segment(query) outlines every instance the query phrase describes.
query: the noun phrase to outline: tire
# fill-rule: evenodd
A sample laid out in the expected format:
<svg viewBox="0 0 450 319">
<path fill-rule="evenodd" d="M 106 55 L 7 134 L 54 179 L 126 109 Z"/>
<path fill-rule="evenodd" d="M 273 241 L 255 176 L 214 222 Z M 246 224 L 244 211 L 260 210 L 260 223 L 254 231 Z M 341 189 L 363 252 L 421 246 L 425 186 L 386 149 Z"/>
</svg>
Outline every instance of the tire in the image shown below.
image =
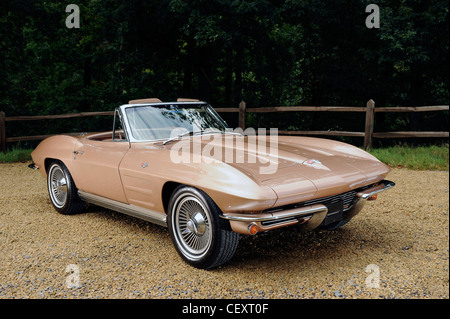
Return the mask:
<svg viewBox="0 0 450 319">
<path fill-rule="evenodd" d="M 68 215 L 76 214 L 82 211 L 86 204 L 79 198 L 76 186 L 66 166 L 61 161 L 52 161 L 49 166 L 47 177 L 47 186 L 51 202 L 55 209 L 61 214 Z"/>
<path fill-rule="evenodd" d="M 221 211 L 209 196 L 202 191 L 190 186 L 179 186 L 173 193 L 169 202 L 168 221 L 168 227 L 172 241 L 179 255 L 189 264 L 197 268 L 204 269 L 209 269 L 217 267 L 229 261 L 234 254 L 238 245 L 240 235 L 232 231 L 226 221 L 221 219 L 219 215 Z"/>
</svg>

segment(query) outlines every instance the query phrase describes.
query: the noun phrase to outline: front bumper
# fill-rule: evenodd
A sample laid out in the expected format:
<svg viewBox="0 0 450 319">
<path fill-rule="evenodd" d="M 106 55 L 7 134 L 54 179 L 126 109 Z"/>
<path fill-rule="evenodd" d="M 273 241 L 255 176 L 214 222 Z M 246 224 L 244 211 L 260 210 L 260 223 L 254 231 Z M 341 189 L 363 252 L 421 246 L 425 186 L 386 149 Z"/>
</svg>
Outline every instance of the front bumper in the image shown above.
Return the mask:
<svg viewBox="0 0 450 319">
<path fill-rule="evenodd" d="M 309 231 L 316 228 L 324 222 L 329 211 L 328 207 L 323 204 L 320 203 L 312 205 L 287 209 L 281 209 L 259 214 L 250 214 L 228 213 L 219 216 L 227 221 L 229 219 L 232 230 L 238 233 L 247 234 L 253 234 L 278 228 L 298 224 L 303 224 L 302 228 Z M 354 199 L 351 207 L 342 212 L 341 219 L 349 220 L 359 213 L 364 206 L 367 200 L 375 200 L 377 194 L 395 186 L 395 182 L 384 180 L 374 186 L 357 192 Z M 256 226 L 257 232 L 252 231 Z M 330 211 L 330 215 L 336 213 Z"/>
<path fill-rule="evenodd" d="M 391 181 L 385 180 L 379 182 L 378 185 L 357 193 L 356 196 L 364 200 L 369 200 L 375 195 L 381 192 L 391 188 L 395 186 L 395 183 Z"/>
</svg>

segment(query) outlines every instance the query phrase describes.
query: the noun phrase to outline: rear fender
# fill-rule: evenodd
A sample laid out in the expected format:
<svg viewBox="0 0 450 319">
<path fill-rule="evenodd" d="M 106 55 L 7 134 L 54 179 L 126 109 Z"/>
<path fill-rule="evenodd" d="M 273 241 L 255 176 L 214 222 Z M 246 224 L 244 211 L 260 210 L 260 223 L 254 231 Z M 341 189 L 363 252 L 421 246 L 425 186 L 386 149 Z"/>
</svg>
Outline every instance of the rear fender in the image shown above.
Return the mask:
<svg viewBox="0 0 450 319">
<path fill-rule="evenodd" d="M 56 135 L 48 138 L 42 141 L 31 154 L 32 159 L 36 167 L 38 168 L 42 175 L 46 177 L 49 163 L 53 160 L 58 160 L 64 163 L 68 170 L 72 172 L 73 153 L 75 142 L 78 140 L 74 137 L 66 135 Z"/>
</svg>

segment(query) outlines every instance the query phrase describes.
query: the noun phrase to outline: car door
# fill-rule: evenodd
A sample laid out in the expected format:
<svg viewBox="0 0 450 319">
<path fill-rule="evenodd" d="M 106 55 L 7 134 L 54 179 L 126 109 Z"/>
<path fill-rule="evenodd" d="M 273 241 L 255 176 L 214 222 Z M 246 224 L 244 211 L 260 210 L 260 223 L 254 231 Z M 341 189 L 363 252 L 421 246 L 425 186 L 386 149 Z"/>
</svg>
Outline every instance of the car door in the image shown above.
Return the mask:
<svg viewBox="0 0 450 319">
<path fill-rule="evenodd" d="M 127 203 L 127 199 L 123 189 L 119 171 L 119 166 L 123 158 L 130 148 L 129 142 L 125 140 L 121 141 L 102 140 L 90 139 L 89 136 L 75 143 L 73 155 L 73 167 L 76 185 L 79 190 L 121 202 Z"/>
<path fill-rule="evenodd" d="M 120 172 L 125 192 L 129 203 L 146 209 L 155 210 L 161 209 L 157 204 L 161 197 L 162 180 L 156 177 L 161 173 L 160 157 L 162 156 L 158 147 L 152 147 L 151 143 L 131 143 L 130 149 L 124 158 L 120 166 Z"/>
</svg>

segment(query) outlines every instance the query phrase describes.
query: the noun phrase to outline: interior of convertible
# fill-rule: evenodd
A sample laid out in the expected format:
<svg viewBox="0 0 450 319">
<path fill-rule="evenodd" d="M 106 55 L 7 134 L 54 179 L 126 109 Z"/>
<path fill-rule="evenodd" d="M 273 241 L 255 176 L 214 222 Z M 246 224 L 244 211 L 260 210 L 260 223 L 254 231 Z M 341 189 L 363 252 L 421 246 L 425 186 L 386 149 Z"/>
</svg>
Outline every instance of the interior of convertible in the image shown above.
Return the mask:
<svg viewBox="0 0 450 319">
<path fill-rule="evenodd" d="M 122 142 L 127 141 L 127 140 L 123 131 L 124 130 L 116 130 L 115 133 L 114 140 L 112 137 L 113 131 L 111 131 L 96 133 L 87 137 L 90 140 L 98 141 L 113 142 Z"/>
</svg>

